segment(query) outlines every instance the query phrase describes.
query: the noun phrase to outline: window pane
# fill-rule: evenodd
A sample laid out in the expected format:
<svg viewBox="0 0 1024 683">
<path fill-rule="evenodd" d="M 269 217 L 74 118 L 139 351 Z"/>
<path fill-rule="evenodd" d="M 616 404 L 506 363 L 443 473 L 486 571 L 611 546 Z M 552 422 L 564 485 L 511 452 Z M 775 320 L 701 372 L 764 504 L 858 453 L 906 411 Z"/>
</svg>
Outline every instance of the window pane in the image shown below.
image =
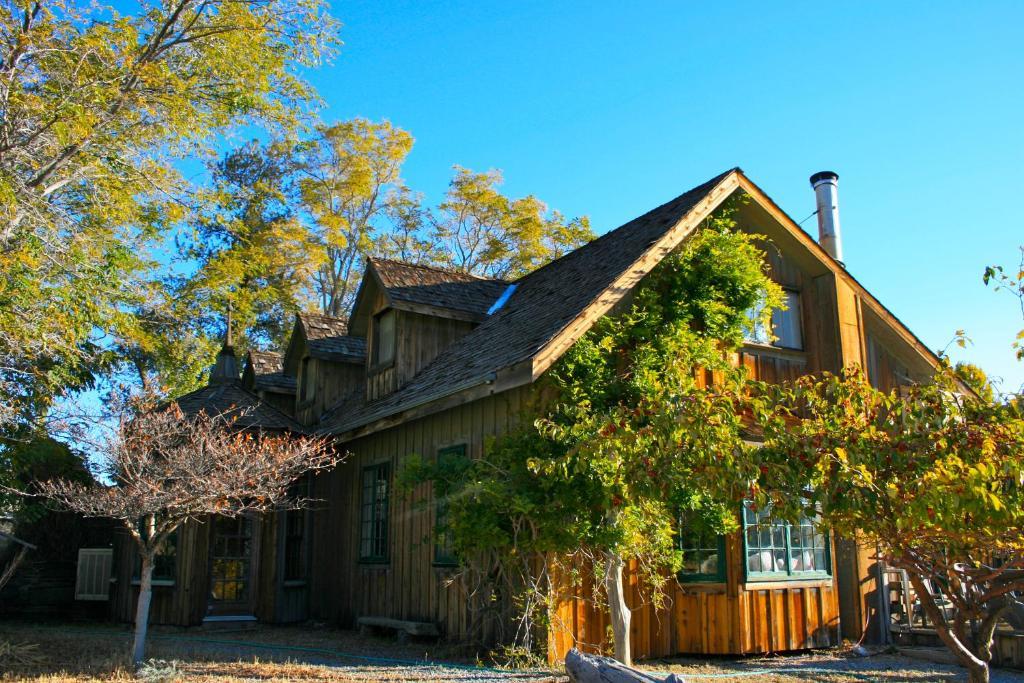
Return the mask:
<svg viewBox="0 0 1024 683">
<path fill-rule="evenodd" d="M 680 580 L 725 581 L 724 564 L 720 564 L 719 559 L 723 546 L 722 537 L 709 528 L 707 524 L 698 517 L 689 518 L 679 515 L 677 532 L 677 548 L 683 552 L 683 564 L 679 573 Z"/>
<path fill-rule="evenodd" d="M 745 531 L 744 538 L 747 550 L 747 574 L 762 574 L 798 576 L 809 572 L 828 572 L 827 559 L 827 536 L 817 530 L 815 520 L 804 517 L 797 526 L 783 521 L 772 519 L 769 510 L 754 510 L 746 504 L 744 514 Z"/>
<path fill-rule="evenodd" d="M 786 310 L 777 310 L 773 312 L 772 320 L 774 333 L 777 338 L 774 344 L 781 347 L 797 349 L 803 349 L 801 321 L 800 294 L 791 290 L 785 290 Z"/>
<path fill-rule="evenodd" d="M 757 343 L 766 344 L 771 343 L 769 331 L 762 321 L 762 316 L 765 306 L 763 300 L 746 312 L 747 320 L 745 325 L 744 334 L 745 340 Z"/>
<path fill-rule="evenodd" d="M 394 311 L 386 311 L 377 318 L 377 326 L 375 338 L 376 344 L 376 364 L 386 364 L 394 361 L 395 349 L 395 315 Z"/>
<path fill-rule="evenodd" d="M 381 464 L 364 468 L 362 479 L 362 490 L 360 556 L 363 560 L 384 561 L 387 555 L 387 546 L 389 475 L 388 463 Z"/>
</svg>

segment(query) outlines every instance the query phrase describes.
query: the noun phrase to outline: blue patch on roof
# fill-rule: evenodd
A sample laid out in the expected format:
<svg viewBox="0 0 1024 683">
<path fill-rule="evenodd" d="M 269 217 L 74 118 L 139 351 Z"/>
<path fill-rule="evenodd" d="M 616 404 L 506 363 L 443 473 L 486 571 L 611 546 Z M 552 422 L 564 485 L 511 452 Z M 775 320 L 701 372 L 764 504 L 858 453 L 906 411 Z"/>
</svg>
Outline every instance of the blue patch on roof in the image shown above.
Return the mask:
<svg viewBox="0 0 1024 683">
<path fill-rule="evenodd" d="M 487 311 L 488 316 L 492 315 L 503 307 L 507 302 L 517 287 L 517 284 L 510 284 L 501 295 Z"/>
</svg>

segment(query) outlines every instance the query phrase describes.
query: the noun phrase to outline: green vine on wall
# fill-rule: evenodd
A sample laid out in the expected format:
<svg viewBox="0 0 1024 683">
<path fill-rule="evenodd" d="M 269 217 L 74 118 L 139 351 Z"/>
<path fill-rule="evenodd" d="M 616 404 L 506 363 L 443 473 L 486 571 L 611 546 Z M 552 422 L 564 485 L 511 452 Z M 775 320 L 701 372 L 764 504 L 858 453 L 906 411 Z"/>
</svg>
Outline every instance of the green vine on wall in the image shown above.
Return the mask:
<svg viewBox="0 0 1024 683">
<path fill-rule="evenodd" d="M 654 601 L 662 600 L 665 578 L 681 564 L 674 540 L 679 511 L 721 533 L 735 529 L 735 502 L 746 496 L 758 473 L 742 436 L 748 377 L 731 359 L 750 323 L 749 311 L 757 309 L 770 330 L 770 312 L 783 306 L 783 291 L 768 276 L 760 237 L 737 229 L 736 203 L 721 209 L 648 275 L 619 310 L 601 319 L 565 353 L 540 382 L 534 403 L 520 421 L 520 427 L 487 443 L 482 459 L 440 463 L 414 456 L 408 459 L 402 478 L 407 482 L 433 481 L 436 496 L 447 502 L 446 532 L 467 571 L 483 582 L 499 583 L 490 602 L 512 601 L 516 643 L 533 646 L 536 621 L 523 613 L 551 601 L 548 565 L 537 557 L 587 559 L 599 566 L 608 551 L 625 560 L 636 560 Z M 562 565 L 571 574 L 574 561 Z M 715 382 L 703 381 L 712 372 Z"/>
</svg>

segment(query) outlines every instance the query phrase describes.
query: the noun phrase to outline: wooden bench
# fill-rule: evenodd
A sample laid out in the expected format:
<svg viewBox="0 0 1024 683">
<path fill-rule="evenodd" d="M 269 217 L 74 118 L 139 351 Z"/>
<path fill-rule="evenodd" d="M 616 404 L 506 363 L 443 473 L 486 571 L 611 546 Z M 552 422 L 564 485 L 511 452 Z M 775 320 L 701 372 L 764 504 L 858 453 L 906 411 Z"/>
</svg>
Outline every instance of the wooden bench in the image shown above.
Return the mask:
<svg viewBox="0 0 1024 683">
<path fill-rule="evenodd" d="M 395 631 L 399 642 L 405 642 L 411 637 L 431 637 L 436 638 L 441 635 L 435 623 L 408 621 L 382 617 L 358 617 L 357 624 L 361 635 L 370 635 L 379 630 L 386 630 Z"/>
</svg>

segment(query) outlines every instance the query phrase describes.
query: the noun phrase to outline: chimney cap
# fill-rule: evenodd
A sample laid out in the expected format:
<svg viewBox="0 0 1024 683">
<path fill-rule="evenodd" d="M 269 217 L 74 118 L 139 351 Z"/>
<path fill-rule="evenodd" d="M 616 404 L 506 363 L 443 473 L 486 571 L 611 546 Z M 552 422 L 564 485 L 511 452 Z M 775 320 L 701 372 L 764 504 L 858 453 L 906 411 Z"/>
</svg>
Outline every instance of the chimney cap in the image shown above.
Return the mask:
<svg viewBox="0 0 1024 683">
<path fill-rule="evenodd" d="M 820 171 L 810 176 L 809 180 L 812 187 L 823 181 L 837 181 L 839 178 L 838 174 L 832 171 Z"/>
</svg>

